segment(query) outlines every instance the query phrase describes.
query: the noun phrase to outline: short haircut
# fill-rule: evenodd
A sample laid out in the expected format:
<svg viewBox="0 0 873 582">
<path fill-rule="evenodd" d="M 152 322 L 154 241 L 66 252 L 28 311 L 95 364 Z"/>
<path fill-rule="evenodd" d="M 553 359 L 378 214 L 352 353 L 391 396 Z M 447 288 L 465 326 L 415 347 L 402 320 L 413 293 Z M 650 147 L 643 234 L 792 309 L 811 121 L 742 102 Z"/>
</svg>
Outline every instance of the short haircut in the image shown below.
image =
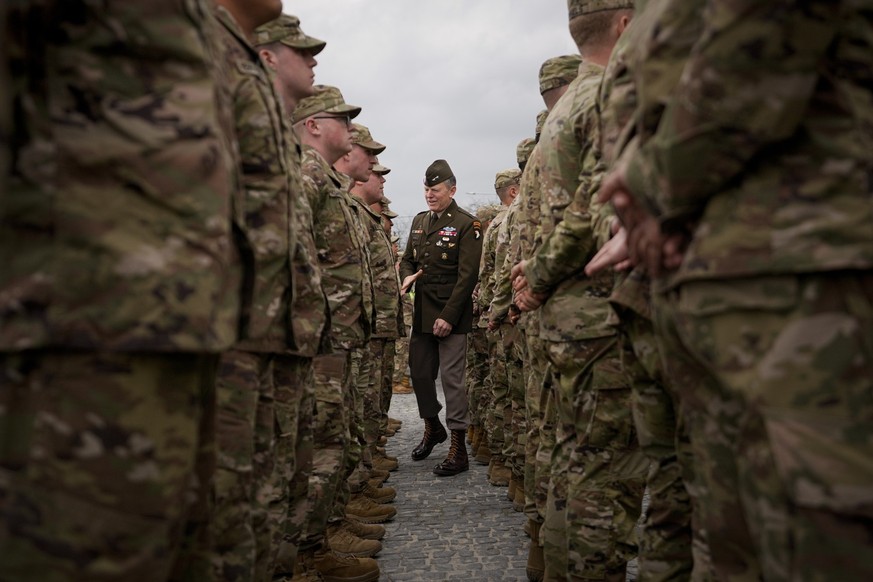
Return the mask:
<svg viewBox="0 0 873 582">
<path fill-rule="evenodd" d="M 456 186 L 457 181 L 455 176 L 453 176 L 445 180 L 445 182 L 448 185 L 449 189 Z"/>
<path fill-rule="evenodd" d="M 569 24 L 570 34 L 582 54 L 588 49 L 601 47 L 610 41 L 610 34 L 613 27 L 620 18 L 624 16 L 633 17 L 633 9 L 613 9 L 611 10 L 603 10 L 575 17 Z"/>
</svg>

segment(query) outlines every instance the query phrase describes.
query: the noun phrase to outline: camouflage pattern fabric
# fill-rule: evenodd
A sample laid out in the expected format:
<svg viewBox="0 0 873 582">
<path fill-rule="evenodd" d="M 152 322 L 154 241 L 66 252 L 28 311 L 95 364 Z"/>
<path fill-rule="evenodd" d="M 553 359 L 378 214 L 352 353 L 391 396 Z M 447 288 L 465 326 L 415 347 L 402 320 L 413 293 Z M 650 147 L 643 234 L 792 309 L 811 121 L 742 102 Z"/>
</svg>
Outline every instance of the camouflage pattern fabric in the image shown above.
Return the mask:
<svg viewBox="0 0 873 582">
<path fill-rule="evenodd" d="M 408 371 L 408 357 L 409 334 L 412 326 L 413 310 L 413 301 L 411 295 L 408 293 L 401 296 L 401 304 L 403 324 L 405 333 L 397 339 L 395 349 L 395 359 L 393 379 L 394 384 L 398 384 L 409 380 Z"/>
<path fill-rule="evenodd" d="M 57 582 L 79 580 L 212 580 L 206 548 L 197 544 L 209 516 L 193 510 L 205 508 L 210 494 L 206 485 L 214 469 L 214 457 L 197 453 L 202 446 L 211 451 L 216 357 L 185 354 L 72 353 L 43 351 L 2 355 L 0 382 L 0 491 L 5 502 L 0 510 L 0 579 Z"/>
<path fill-rule="evenodd" d="M 377 379 L 377 385 L 380 391 L 380 435 L 386 435 L 388 428 L 388 413 L 390 409 L 394 383 L 394 376 L 396 356 L 396 345 L 398 340 L 387 340 L 385 346 L 383 359 L 380 363 L 380 375 Z"/>
<path fill-rule="evenodd" d="M 549 458 L 544 459 L 546 467 L 540 466 L 543 461 L 538 452 L 542 438 L 544 410 L 543 402 L 548 362 L 545 350 L 546 345 L 538 336 L 525 334 L 527 345 L 525 364 L 528 370 L 525 395 L 525 406 L 527 417 L 527 436 L 525 446 L 524 482 L 525 486 L 525 515 L 530 519 L 542 524 L 548 490 Z"/>
<path fill-rule="evenodd" d="M 16 165 L 3 169 L 0 244 L 3 267 L 0 277 L 0 349 L 4 349 L 0 413 L 0 496 L 8 501 L 0 512 L 0 578 L 20 580 L 124 580 L 211 579 L 206 531 L 209 492 L 205 489 L 214 469 L 214 378 L 216 353 L 233 345 L 239 324 L 241 271 L 231 233 L 236 179 L 228 113 L 218 95 L 212 40 L 214 22 L 204 2 L 160 0 L 145 7 L 124 2 L 4 3 L 4 49 L 15 64 L 3 92 L 0 122 L 13 104 L 16 111 L 11 137 L 4 133 L 0 156 Z M 138 43 L 126 42 L 135 29 Z"/>
<path fill-rule="evenodd" d="M 507 437 L 505 429 L 507 419 L 511 419 L 511 402 L 509 398 L 509 388 L 503 344 L 499 330 L 486 332 L 488 343 L 489 370 L 485 382 L 485 388 L 489 394 L 489 399 L 486 420 L 486 429 L 489 439 L 488 445 L 494 458 L 500 461 L 504 461 L 503 449 Z"/>
<path fill-rule="evenodd" d="M 363 473 L 362 463 L 366 460 L 369 464 L 369 450 L 366 446 L 364 423 L 365 394 L 369 386 L 372 363 L 369 354 L 369 347 L 352 349 L 348 381 L 344 394 L 344 406 L 348 426 L 349 440 L 339 478 L 339 482 L 328 523 L 340 522 L 345 516 L 345 507 L 350 500 L 352 491 L 359 491 L 369 475 Z"/>
<path fill-rule="evenodd" d="M 526 354 L 526 347 L 523 332 L 514 326 L 502 330 L 502 338 L 506 363 L 510 403 L 509 436 L 504 447 L 504 453 L 511 462 L 511 468 L 516 479 L 523 480 L 525 472 L 525 445 L 527 438 L 527 424 L 525 402 L 526 379 L 524 365 Z"/>
<path fill-rule="evenodd" d="M 482 428 L 485 424 L 485 418 L 488 409 L 485 405 L 487 399 L 483 393 L 485 389 L 485 382 L 488 372 L 488 341 L 486 329 L 475 327 L 468 336 L 468 348 L 466 354 L 466 363 L 465 380 L 470 414 L 471 424 Z"/>
<path fill-rule="evenodd" d="M 333 353 L 316 356 L 313 361 L 315 396 L 315 410 L 313 424 L 313 452 L 312 471 L 309 479 L 306 524 L 301 537 L 300 548 L 309 548 L 317 546 L 323 540 L 329 518 L 334 506 L 350 444 L 349 417 L 351 413 L 345 400 L 350 391 L 351 371 L 351 352 L 338 349 Z"/>
</svg>

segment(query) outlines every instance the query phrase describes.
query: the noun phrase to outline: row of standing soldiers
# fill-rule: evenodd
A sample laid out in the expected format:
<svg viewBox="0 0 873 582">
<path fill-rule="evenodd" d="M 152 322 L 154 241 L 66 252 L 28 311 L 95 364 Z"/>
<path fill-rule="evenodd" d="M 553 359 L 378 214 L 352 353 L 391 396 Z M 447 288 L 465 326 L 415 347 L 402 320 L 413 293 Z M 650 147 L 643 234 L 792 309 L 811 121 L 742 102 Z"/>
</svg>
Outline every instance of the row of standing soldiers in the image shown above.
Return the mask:
<svg viewBox="0 0 873 582">
<path fill-rule="evenodd" d="M 362 109 L 345 103 L 338 88 L 313 84 L 316 57 L 326 43 L 305 34 L 277 0 L 24 1 L 0 5 L 2 100 L 0 112 L 0 494 L 0 581 L 153 581 L 378 580 L 381 523 L 393 517 L 394 489 L 381 486 L 398 464 L 381 447 L 400 425 L 387 416 L 392 386 L 394 340 L 405 335 L 387 199 L 382 191 L 388 171 L 375 157 L 385 149 L 364 126 L 351 123 Z"/>
<path fill-rule="evenodd" d="M 540 88 L 546 108 L 538 118 L 536 136 L 518 144 L 520 170 L 498 172 L 495 186 L 502 205 L 479 210 L 485 231 L 477 299 L 478 329 L 471 334 L 466 377 L 473 424 L 468 437 L 492 484 L 507 486 L 516 510 L 524 511 L 531 540 L 527 569 L 530 580 L 625 580 L 628 560 L 638 558 L 639 580 L 867 580 L 873 576 L 873 149 L 873 6 L 871 2 L 568 0 L 569 28 L 581 54 L 550 59 L 540 68 Z"/>
</svg>

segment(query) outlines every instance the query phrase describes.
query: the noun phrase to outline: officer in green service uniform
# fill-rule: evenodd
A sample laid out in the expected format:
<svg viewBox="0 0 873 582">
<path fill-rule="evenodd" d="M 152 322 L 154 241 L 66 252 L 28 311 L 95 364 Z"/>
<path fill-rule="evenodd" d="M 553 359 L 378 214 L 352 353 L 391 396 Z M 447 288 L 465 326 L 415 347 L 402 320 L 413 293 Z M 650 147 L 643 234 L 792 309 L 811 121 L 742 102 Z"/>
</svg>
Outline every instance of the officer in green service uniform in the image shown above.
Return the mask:
<svg viewBox="0 0 873 582">
<path fill-rule="evenodd" d="M 464 386 L 466 335 L 471 331 L 473 314 L 472 296 L 477 280 L 482 243 L 481 224 L 476 217 L 461 209 L 453 199 L 456 189 L 456 179 L 447 162 L 443 159 L 434 161 L 427 169 L 424 180 L 425 197 L 429 210 L 418 214 L 414 219 L 400 269 L 404 292 L 414 281 L 416 285 L 413 326 L 410 342 L 410 361 L 411 378 L 421 417 L 425 419 L 425 432 L 422 440 L 412 453 L 414 461 L 428 457 L 434 446 L 446 440 L 446 432 L 438 417 L 442 405 L 437 399 L 435 381 L 440 371 L 447 406 L 446 423 L 452 434 L 451 448 L 446 459 L 433 469 L 437 475 L 453 475 L 468 470 L 465 434 L 469 421 L 468 405 Z"/>
</svg>

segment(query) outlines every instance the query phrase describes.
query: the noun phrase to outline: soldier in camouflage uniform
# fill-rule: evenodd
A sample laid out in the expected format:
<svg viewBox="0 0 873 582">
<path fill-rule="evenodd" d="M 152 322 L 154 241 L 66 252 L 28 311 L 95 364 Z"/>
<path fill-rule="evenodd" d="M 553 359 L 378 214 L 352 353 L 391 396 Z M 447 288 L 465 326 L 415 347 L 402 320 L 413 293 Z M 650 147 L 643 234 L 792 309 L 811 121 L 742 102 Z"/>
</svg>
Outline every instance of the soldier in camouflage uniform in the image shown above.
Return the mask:
<svg viewBox="0 0 873 582">
<path fill-rule="evenodd" d="M 517 320 L 517 327 L 524 336 L 527 372 L 525 393 L 525 404 L 528 432 L 525 443 L 525 512 L 532 537 L 527 567 L 528 577 L 535 581 L 542 578 L 544 566 L 539 531 L 544 517 L 551 470 L 551 454 L 554 442 L 554 408 L 548 364 L 543 342 L 539 338 L 539 311 L 521 314 L 514 304 L 510 273 L 513 266 L 532 254 L 535 234 L 540 223 L 540 206 L 542 195 L 539 187 L 542 158 L 537 142 L 549 109 L 538 114 L 533 143 L 518 146 L 530 149 L 524 161 L 519 197 L 510 208 L 507 223 L 511 234 L 505 260 L 497 275 L 497 281 L 491 307 L 491 325 L 498 325 L 506 319 Z M 546 60 L 538 71 L 540 92 L 547 107 L 553 107 L 577 76 L 581 62 L 579 55 L 566 55 Z"/>
<path fill-rule="evenodd" d="M 871 577 L 870 508 L 873 456 L 870 434 L 873 405 L 873 304 L 873 207 L 870 203 L 871 147 L 871 43 L 870 2 L 736 3 L 708 2 L 701 33 L 654 136 L 624 160 L 625 165 L 603 185 L 602 199 L 612 198 L 629 233 L 630 258 L 639 262 L 641 244 L 651 250 L 647 268 L 659 279 L 655 314 L 672 356 L 698 371 L 705 382 L 678 385 L 682 402 L 700 421 L 705 439 L 691 438 L 705 503 L 713 506 L 705 517 L 715 575 L 720 579 L 867 579 Z"/>
<path fill-rule="evenodd" d="M 541 178 L 546 196 L 542 208 L 542 242 L 532 258 L 514 269 L 523 275 L 515 287 L 522 293 L 515 300 L 526 311 L 543 304 L 540 336 L 548 341 L 548 356 L 559 377 L 555 385 L 558 420 L 553 458 L 553 484 L 559 485 L 566 478 L 567 504 L 547 504 L 544 532 L 547 578 L 558 573 L 564 554 L 567 558 L 567 571 L 570 578 L 601 579 L 624 579 L 627 561 L 636 555 L 635 525 L 639 516 L 648 461 L 639 450 L 630 410 L 630 387 L 621 371 L 616 333 L 606 322 L 610 312 L 607 299 L 614 283 L 609 272 L 589 279 L 582 270 L 596 249 L 598 233 L 608 228 L 608 216 L 588 200 L 600 177 L 597 162 L 598 129 L 597 96 L 603 68 L 615 43 L 632 16 L 631 3 L 624 0 L 568 1 L 571 32 L 584 59 L 579 75 L 549 115 L 539 142 L 545 158 Z"/>
<path fill-rule="evenodd" d="M 477 461 L 486 464 L 490 462 L 490 448 L 488 448 L 488 434 L 486 422 L 490 407 L 490 393 L 484 388 L 489 372 L 489 346 L 487 334 L 487 316 L 483 317 L 479 302 L 482 281 L 480 265 L 480 279 L 474 292 L 474 302 L 473 307 L 474 317 L 472 330 L 468 337 L 468 349 L 466 354 L 465 383 L 471 422 L 468 432 L 468 441 L 471 445 L 471 450 Z M 497 213 L 502 209 L 502 205 L 489 205 L 480 206 L 476 211 L 476 216 L 480 221 L 486 238 L 491 223 Z"/>
<path fill-rule="evenodd" d="M 698 526 L 692 536 L 692 504 L 697 495 L 688 429 L 688 423 L 683 417 L 675 381 L 663 367 L 660 345 L 652 323 L 651 284 L 645 265 L 638 265 L 618 282 L 610 299 L 620 322 L 619 330 L 622 343 L 622 365 L 631 382 L 634 419 L 641 448 L 653 461 L 647 483 L 649 502 L 639 541 L 639 577 L 649 580 L 711 579 L 705 529 Z M 604 167 L 612 167 L 623 153 L 631 151 L 646 141 L 656 129 L 664 104 L 668 101 L 695 41 L 699 38 L 703 1 L 674 1 L 662 3 L 642 2 L 637 0 L 635 18 L 617 45 L 606 71 L 601 89 L 601 148 Z M 698 525 L 703 511 L 708 509 L 698 504 L 696 511 Z M 688 381 L 696 381 L 687 371 L 677 376 Z M 672 372 L 676 371 L 678 361 L 670 357 Z M 659 58 L 647 61 L 648 54 L 657 54 Z"/>
<path fill-rule="evenodd" d="M 274 356 L 275 402 L 275 419 L 259 417 L 261 447 L 266 448 L 270 441 L 275 441 L 275 460 L 272 478 L 260 491 L 261 498 L 268 504 L 271 527 L 275 521 L 274 551 L 278 555 L 273 573 L 292 573 L 296 560 L 297 546 L 305 524 L 309 475 L 311 471 L 313 450 L 312 429 L 312 411 L 314 407 L 312 360 L 327 343 L 327 302 L 322 288 L 313 228 L 312 212 L 298 180 L 291 196 L 291 215 L 296 227 L 291 259 L 293 288 L 291 292 L 291 326 L 293 342 L 284 353 Z M 283 102 L 286 118 L 290 116 L 298 101 L 312 93 L 312 78 L 308 73 L 316 65 L 314 56 L 323 49 L 324 43 L 304 34 L 296 17 L 284 15 L 278 19 L 256 30 L 255 41 L 262 59 L 275 73 L 274 84 Z M 288 131 L 292 172 L 299 173 L 302 150 L 296 133 Z"/>
<path fill-rule="evenodd" d="M 2 43 L 12 61 L 10 85 L 3 84 L 4 96 L 18 113 L 10 125 L 13 167 L 4 168 L 0 236 L 0 348 L 0 579 L 41 581 L 211 579 L 204 533 L 209 482 L 213 467 L 214 376 L 219 352 L 234 344 L 240 311 L 240 267 L 231 232 L 236 180 L 228 111 L 220 110 L 210 36 L 215 25 L 204 3 L 161 0 L 144 4 L 115 1 L 64 3 L 2 3 L 8 21 Z"/>
<path fill-rule="evenodd" d="M 370 330 L 372 304 L 364 298 L 371 292 L 365 283 L 366 247 L 348 193 L 350 179 L 331 166 L 351 149 L 351 119 L 360 112 L 360 108 L 346 104 L 339 90 L 333 87 L 318 85 L 314 95 L 300 102 L 291 117 L 303 145 L 303 185 L 312 211 L 323 288 L 327 297 L 331 319 L 331 352 L 318 354 L 314 361 L 316 400 L 315 420 L 313 429 L 315 446 L 312 472 L 309 484 L 309 513 L 298 556 L 298 574 L 329 576 L 336 579 L 377 580 L 379 575 L 378 565 L 370 558 L 348 558 L 331 551 L 325 539 L 327 527 L 341 483 L 347 476 L 344 468 L 350 445 L 350 417 L 353 413 L 348 401 L 352 388 L 352 351 L 363 347 Z"/>
</svg>

